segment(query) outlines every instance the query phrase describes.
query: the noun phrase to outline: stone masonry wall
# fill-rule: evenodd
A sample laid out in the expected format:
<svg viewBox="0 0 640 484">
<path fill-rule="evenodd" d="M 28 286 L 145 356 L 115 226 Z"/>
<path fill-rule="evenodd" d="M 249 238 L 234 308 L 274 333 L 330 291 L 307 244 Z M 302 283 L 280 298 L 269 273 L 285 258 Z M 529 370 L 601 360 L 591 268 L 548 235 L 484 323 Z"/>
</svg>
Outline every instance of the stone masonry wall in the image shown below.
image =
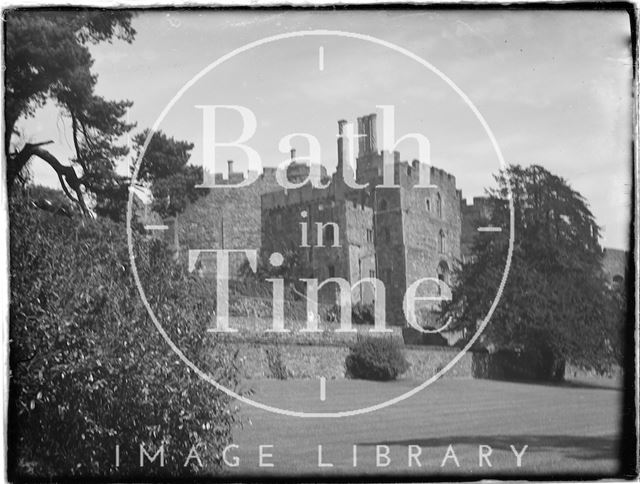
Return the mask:
<svg viewBox="0 0 640 484">
<path fill-rule="evenodd" d="M 210 189 L 208 194 L 187 207 L 177 218 L 177 229 L 181 255 L 185 256 L 188 249 L 219 249 L 223 248 L 228 249 L 255 249 L 259 251 L 261 244 L 261 223 L 260 202 L 262 194 L 278 189 L 273 170 L 265 169 L 264 173 L 251 185 L 239 188 L 223 187 Z M 206 273 L 215 273 L 215 258 L 213 254 L 201 254 L 200 260 Z M 230 258 L 230 273 L 232 276 L 247 257 L 233 254 Z"/>
<path fill-rule="evenodd" d="M 278 348 L 291 378 L 308 379 L 317 379 L 321 377 L 329 379 L 345 379 L 345 359 L 349 352 L 348 345 L 325 345 L 319 346 L 291 344 L 272 344 L 240 343 L 239 346 L 244 378 L 255 379 L 274 378 L 268 364 L 267 351 Z M 409 370 L 400 378 L 419 381 L 425 381 L 443 368 L 457 355 L 459 350 L 454 348 L 433 346 L 427 347 L 416 347 L 406 346 L 405 355 L 410 365 Z M 467 351 L 442 378 L 485 378 L 478 374 L 478 361 L 485 357 L 485 353 L 475 354 Z M 567 365 L 564 376 L 567 380 L 604 378 L 594 372 L 589 372 Z M 622 385 L 622 371 L 617 366 L 605 377 L 615 384 Z"/>
<path fill-rule="evenodd" d="M 345 359 L 349 352 L 348 346 L 310 346 L 286 344 L 274 345 L 252 344 L 240 344 L 240 358 L 242 358 L 244 378 L 273 378 L 268 362 L 267 350 L 278 348 L 291 378 L 313 379 L 323 377 L 330 379 L 336 379 L 345 378 Z M 426 380 L 432 376 L 450 362 L 457 353 L 457 349 L 442 347 L 406 347 L 405 352 L 407 360 L 410 364 L 410 369 L 401 377 L 405 379 Z M 472 378 L 472 354 L 467 352 L 443 377 L 449 378 Z"/>
<path fill-rule="evenodd" d="M 404 319 L 402 309 L 402 305 L 406 283 L 406 275 L 404 241 L 402 217 L 402 199 L 400 187 L 391 188 L 376 187 L 375 199 L 376 211 L 374 224 L 376 233 L 375 237 L 378 272 L 378 277 L 384 284 L 386 291 L 386 305 L 387 323 L 392 324 L 404 324 Z"/>
<path fill-rule="evenodd" d="M 347 251 L 350 271 L 349 278 L 352 284 L 358 280 L 376 276 L 375 252 L 373 226 L 373 209 L 355 199 L 345 201 L 345 218 L 346 232 L 343 236 L 342 243 Z M 373 304 L 375 295 L 372 285 L 368 283 L 363 283 L 352 293 L 353 303 L 361 301 L 365 304 Z"/>
<path fill-rule="evenodd" d="M 427 277 L 438 279 L 438 274 L 442 274 L 444 282 L 451 284 L 451 276 L 461 257 L 460 238 L 461 231 L 460 194 L 456 187 L 455 177 L 439 169 L 431 168 L 431 183 L 437 187 L 431 188 L 421 188 L 414 186 L 403 190 L 404 224 L 406 255 L 406 281 L 407 287 L 417 280 Z M 435 282 L 421 284 L 416 296 L 438 296 L 438 288 Z M 432 302 L 417 302 L 416 309 L 434 307 Z M 442 249 L 440 245 L 440 233 L 444 236 Z M 438 196 L 440 200 L 440 213 L 438 213 Z"/>
</svg>

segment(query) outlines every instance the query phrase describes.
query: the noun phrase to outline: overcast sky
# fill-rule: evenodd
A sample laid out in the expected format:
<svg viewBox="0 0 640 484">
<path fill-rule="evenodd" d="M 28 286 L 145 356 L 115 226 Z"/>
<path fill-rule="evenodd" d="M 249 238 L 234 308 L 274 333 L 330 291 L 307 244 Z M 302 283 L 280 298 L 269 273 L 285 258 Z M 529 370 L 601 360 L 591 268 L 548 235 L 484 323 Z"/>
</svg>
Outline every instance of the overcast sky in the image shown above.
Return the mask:
<svg viewBox="0 0 640 484">
<path fill-rule="evenodd" d="M 140 13 L 133 21 L 138 34 L 131 45 L 117 42 L 93 47 L 99 94 L 108 98 L 134 101 L 128 117 L 137 124 L 136 132 L 151 126 L 169 101 L 187 81 L 218 58 L 243 45 L 265 37 L 298 30 L 329 29 L 370 35 L 403 47 L 431 63 L 457 84 L 478 108 L 493 131 L 508 163 L 538 164 L 563 177 L 587 198 L 599 224 L 603 227 L 603 245 L 627 249 L 631 180 L 631 88 L 632 72 L 628 14 L 620 12 L 429 11 L 392 11 L 318 12 L 308 11 L 160 12 Z M 416 131 L 430 139 L 433 164 L 455 175 L 465 198 L 482 195 L 500 165 L 486 134 L 470 109 L 446 83 L 420 64 L 387 48 L 357 39 L 325 36 L 282 40 L 261 46 L 231 59 L 200 79 L 171 110 L 159 128 L 171 135 L 194 143 L 192 163 L 202 163 L 202 118 L 195 104 L 244 105 L 257 115 L 258 130 L 248 143 L 260 153 L 264 166 L 274 166 L 287 157 L 278 150 L 279 139 L 292 132 L 312 133 L 321 143 L 323 161 L 331 172 L 335 165 L 337 119 L 354 122 L 359 115 L 378 112 L 378 138 L 381 122 L 376 105 L 395 105 L 397 136 Z M 27 140 L 53 139 L 52 151 L 66 161 L 71 154 L 70 129 L 50 105 L 34 119 L 22 124 Z M 219 140 L 231 140 L 241 132 L 240 117 L 225 116 L 218 132 Z M 37 182 L 57 186 L 55 174 L 38 160 L 31 166 Z M 417 157 L 417 144 L 408 141 L 398 146 L 403 160 Z M 247 167 L 240 151 L 221 152 L 221 159 L 234 158 L 239 169 Z M 306 142 L 295 143 L 299 155 L 307 152 Z M 324 52 L 322 71 L 319 59 L 320 46 Z"/>
</svg>

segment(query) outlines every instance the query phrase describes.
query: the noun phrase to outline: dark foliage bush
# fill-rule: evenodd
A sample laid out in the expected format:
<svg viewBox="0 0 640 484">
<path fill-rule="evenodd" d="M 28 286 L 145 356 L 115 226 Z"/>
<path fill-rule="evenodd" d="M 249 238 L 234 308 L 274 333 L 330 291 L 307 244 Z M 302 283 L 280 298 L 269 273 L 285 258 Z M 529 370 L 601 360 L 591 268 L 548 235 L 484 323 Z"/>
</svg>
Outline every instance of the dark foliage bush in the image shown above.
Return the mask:
<svg viewBox="0 0 640 484">
<path fill-rule="evenodd" d="M 268 365 L 272 376 L 277 379 L 282 380 L 288 379 L 290 375 L 283 358 L 281 349 L 277 346 L 270 348 L 266 349 L 266 353 Z"/>
<path fill-rule="evenodd" d="M 350 352 L 347 356 L 345 362 L 347 376 L 351 378 L 386 381 L 395 379 L 400 375 L 408 370 L 409 364 L 406 360 L 401 343 L 395 339 L 384 337 L 378 337 L 366 336 L 364 337 L 359 337 L 354 345 L 350 348 Z"/>
<path fill-rule="evenodd" d="M 374 309 L 373 305 L 366 305 L 359 302 L 351 306 L 351 320 L 353 325 L 372 325 L 375 323 L 374 314 Z M 345 310 L 346 306 L 342 308 L 339 304 L 334 304 L 329 306 L 323 310 L 321 315 L 322 319 L 329 322 L 338 324 L 340 320 L 341 311 Z"/>
<path fill-rule="evenodd" d="M 557 382 L 564 380 L 565 368 L 565 360 L 557 358 L 550 351 L 543 353 L 508 351 L 503 350 L 493 353 L 474 353 L 472 372 L 475 378 L 485 378 L 514 381 L 534 381 Z"/>
<path fill-rule="evenodd" d="M 156 474 L 168 475 L 202 470 L 194 458 L 183 468 L 191 446 L 196 446 L 206 472 L 221 467 L 221 449 L 228 444 L 238 417 L 231 399 L 195 375 L 175 355 L 151 323 L 132 280 L 124 226 L 107 220 L 72 219 L 32 207 L 23 195 L 14 195 L 10 201 L 10 346 L 9 465 L 10 479 L 29 476 L 58 480 L 68 476 L 128 476 Z M 151 306 L 173 341 L 199 368 L 210 369 L 214 379 L 228 387 L 237 388 L 238 374 L 234 352 L 206 337 L 215 304 L 214 289 L 186 272 L 185 268 L 173 263 L 162 242 L 136 234 L 136 263 Z M 161 469 L 158 460 L 139 469 L 139 444 L 143 443 L 152 456 L 162 444 L 165 449 L 165 467 Z M 115 467 L 115 445 L 120 445 L 120 468 Z"/>
<path fill-rule="evenodd" d="M 356 325 L 373 325 L 375 321 L 374 318 L 374 310 L 373 305 L 365 305 L 359 302 L 352 306 L 352 323 Z"/>
</svg>

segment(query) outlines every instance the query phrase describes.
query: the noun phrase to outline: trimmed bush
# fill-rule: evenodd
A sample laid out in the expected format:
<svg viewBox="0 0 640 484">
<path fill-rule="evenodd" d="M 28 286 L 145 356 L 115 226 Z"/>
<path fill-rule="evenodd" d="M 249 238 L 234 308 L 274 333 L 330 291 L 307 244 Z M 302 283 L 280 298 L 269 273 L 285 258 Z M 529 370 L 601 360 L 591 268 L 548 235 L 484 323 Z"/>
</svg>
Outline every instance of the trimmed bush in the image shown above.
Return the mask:
<svg viewBox="0 0 640 484">
<path fill-rule="evenodd" d="M 104 219 L 92 220 L 61 216 L 31 207 L 26 197 L 16 193 L 10 201 L 10 365 L 11 369 L 9 415 L 9 479 L 63 480 L 75 476 L 117 479 L 146 475 L 183 475 L 187 472 L 212 472 L 222 467 L 221 449 L 229 443 L 238 417 L 232 400 L 189 370 L 175 355 L 152 324 L 135 287 L 131 273 L 124 226 Z M 160 241 L 136 234 L 136 263 L 151 306 L 168 334 L 188 358 L 226 387 L 237 388 L 239 374 L 236 355 L 226 345 L 214 344 L 205 331 L 215 308 L 215 288 L 188 273 L 184 266 L 175 264 Z M 165 453 L 164 469 L 157 461 L 139 468 L 139 443 L 152 454 L 163 444 Z M 183 467 L 191 446 L 196 446 L 204 468 L 193 458 Z M 120 445 L 120 467 L 115 468 L 115 445 Z"/>
<path fill-rule="evenodd" d="M 355 344 L 350 348 L 350 352 L 345 361 L 347 377 L 362 379 L 383 381 L 394 380 L 409 369 L 409 364 L 406 360 L 402 346 L 397 340 L 385 337 L 364 336 L 358 338 Z"/>
</svg>

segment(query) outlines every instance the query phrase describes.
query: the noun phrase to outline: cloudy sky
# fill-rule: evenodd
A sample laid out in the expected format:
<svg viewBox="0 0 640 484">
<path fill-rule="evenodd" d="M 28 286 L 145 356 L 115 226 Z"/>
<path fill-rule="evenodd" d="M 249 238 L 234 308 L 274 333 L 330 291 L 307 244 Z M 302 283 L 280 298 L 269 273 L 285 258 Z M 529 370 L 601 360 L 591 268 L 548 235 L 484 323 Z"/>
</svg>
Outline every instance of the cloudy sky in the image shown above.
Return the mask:
<svg viewBox="0 0 640 484">
<path fill-rule="evenodd" d="M 627 249 L 631 182 L 631 90 L 632 64 L 629 46 L 629 18 L 625 12 L 537 11 L 306 11 L 276 11 L 142 12 L 133 21 L 138 34 L 131 45 L 117 42 L 93 47 L 99 94 L 114 99 L 129 99 L 135 102 L 128 115 L 138 131 L 151 126 L 174 95 L 197 74 L 225 54 L 248 43 L 285 32 L 327 29 L 365 34 L 398 45 L 429 62 L 448 77 L 467 95 L 489 124 L 508 163 L 539 164 L 565 178 L 586 197 L 603 231 L 603 245 Z M 449 85 L 421 64 L 386 47 L 357 39 L 326 35 L 279 40 L 258 47 L 234 57 L 201 77 L 175 104 L 159 127 L 172 136 L 195 143 L 191 162 L 202 163 L 202 115 L 195 105 L 243 105 L 255 112 L 258 129 L 248 144 L 259 152 L 264 166 L 275 166 L 287 157 L 277 149 L 280 138 L 291 133 L 311 133 L 320 141 L 323 160 L 330 172 L 335 166 L 337 119 L 354 122 L 359 115 L 378 112 L 378 137 L 382 136 L 379 105 L 395 105 L 396 136 L 416 131 L 430 139 L 432 163 L 454 174 L 465 198 L 482 195 L 499 166 L 498 159 L 478 119 Z M 34 119 L 22 124 L 26 140 L 54 139 L 50 149 L 64 160 L 71 155 L 70 129 L 50 105 Z M 228 113 L 221 116 L 216 137 L 227 142 L 240 135 L 241 117 Z M 31 166 L 37 182 L 56 186 L 55 174 L 38 160 Z M 234 158 L 238 169 L 246 168 L 245 157 L 239 150 L 220 151 L 220 159 Z M 398 146 L 402 159 L 417 158 L 417 144 L 407 141 Z M 300 155 L 307 153 L 307 143 L 300 139 L 293 144 Z M 320 48 L 324 52 L 321 70 Z"/>
</svg>

